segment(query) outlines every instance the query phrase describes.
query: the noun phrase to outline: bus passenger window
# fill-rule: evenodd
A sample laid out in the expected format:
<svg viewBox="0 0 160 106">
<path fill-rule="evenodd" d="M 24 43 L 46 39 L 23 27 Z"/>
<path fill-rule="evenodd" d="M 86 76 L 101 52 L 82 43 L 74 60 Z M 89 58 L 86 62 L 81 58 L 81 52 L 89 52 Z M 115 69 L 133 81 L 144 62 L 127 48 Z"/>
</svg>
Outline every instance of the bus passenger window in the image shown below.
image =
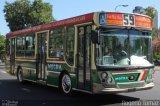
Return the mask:
<svg viewBox="0 0 160 106">
<path fill-rule="evenodd" d="M 64 54 L 63 56 L 64 53 L 63 52 L 64 47 L 63 46 L 63 42 L 64 38 L 63 40 L 64 36 L 64 28 L 56 28 L 58 29 L 54 29 L 50 31 L 49 40 L 49 57 L 52 58 L 63 58 Z"/>
<path fill-rule="evenodd" d="M 74 27 L 69 27 L 67 28 L 66 41 L 66 58 L 70 65 L 73 65 L 74 61 L 74 32 L 75 34 L 74 30 L 75 31 Z"/>
<path fill-rule="evenodd" d="M 25 55 L 25 37 L 17 37 L 16 40 L 16 56 L 20 57 L 24 57 Z"/>
<path fill-rule="evenodd" d="M 35 50 L 34 42 L 35 44 L 34 36 L 31 34 L 30 34 L 26 36 L 25 46 L 26 52 L 25 53 L 25 57 L 30 57 L 34 56 Z"/>
</svg>

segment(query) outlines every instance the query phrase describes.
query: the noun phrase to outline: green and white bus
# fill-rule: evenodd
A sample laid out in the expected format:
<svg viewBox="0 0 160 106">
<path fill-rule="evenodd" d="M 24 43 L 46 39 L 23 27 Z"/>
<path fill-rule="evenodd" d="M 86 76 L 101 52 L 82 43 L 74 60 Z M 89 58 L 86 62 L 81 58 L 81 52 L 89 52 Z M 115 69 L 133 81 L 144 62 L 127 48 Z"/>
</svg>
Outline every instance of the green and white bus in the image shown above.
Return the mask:
<svg viewBox="0 0 160 106">
<path fill-rule="evenodd" d="M 44 84 L 48 86 L 58 87 L 66 94 L 71 94 L 72 90 L 76 90 L 93 94 L 98 93 L 114 93 L 135 91 L 149 89 L 154 87 L 153 79 L 152 76 L 154 72 L 154 68 L 152 56 L 152 22 L 150 17 L 144 15 L 136 14 L 113 12 L 95 12 L 67 19 L 33 27 L 13 32 L 11 32 L 6 35 L 7 41 L 7 61 L 6 66 L 8 71 L 17 75 L 18 82 L 31 81 L 36 83 L 40 83 Z"/>
</svg>

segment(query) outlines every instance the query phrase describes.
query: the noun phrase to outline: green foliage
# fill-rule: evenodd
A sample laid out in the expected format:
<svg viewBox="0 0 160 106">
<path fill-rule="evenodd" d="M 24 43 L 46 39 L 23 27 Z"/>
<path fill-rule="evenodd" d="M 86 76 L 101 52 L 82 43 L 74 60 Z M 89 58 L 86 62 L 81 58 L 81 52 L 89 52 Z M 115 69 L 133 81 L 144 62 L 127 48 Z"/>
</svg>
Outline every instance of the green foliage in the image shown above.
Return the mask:
<svg viewBox="0 0 160 106">
<path fill-rule="evenodd" d="M 153 21 L 154 17 L 155 19 L 156 13 L 156 9 L 154 7 L 150 6 L 149 6 L 145 9 L 145 13 L 143 14 L 150 16 L 152 21 Z M 153 40 L 157 38 L 158 36 L 158 29 L 152 26 L 152 38 Z M 160 32 L 160 29 L 159 30 Z"/>
<path fill-rule="evenodd" d="M 156 13 L 156 9 L 153 7 L 150 6 L 145 9 L 145 14 L 151 17 L 151 18 L 153 22 L 154 17 L 155 19 Z M 154 27 L 152 27 L 152 38 L 153 40 L 157 38 L 158 36 L 158 29 Z"/>
<path fill-rule="evenodd" d="M 31 6 L 31 12 L 29 14 L 30 20 L 30 24 L 31 22 L 33 26 L 42 24 L 47 23 L 48 23 L 54 20 L 52 16 L 52 5 L 51 5 L 48 3 L 42 3 L 42 0 L 35 0 Z"/>
<path fill-rule="evenodd" d="M 160 59 L 160 52 L 158 51 L 154 51 L 156 52 L 152 52 L 154 53 L 153 56 L 154 59 Z"/>
<path fill-rule="evenodd" d="M 151 18 L 153 22 L 154 17 L 155 19 L 156 13 L 156 9 L 153 7 L 150 6 L 145 9 L 145 14 L 151 17 Z M 160 29 L 158 29 L 152 26 L 152 39 L 154 40 L 155 38 L 155 41 L 158 37 L 158 33 L 160 30 Z M 159 49 L 157 52 L 156 48 L 153 48 L 153 56 L 155 59 L 159 59 L 160 58 L 160 54 Z M 158 45 L 157 44 L 157 46 L 158 46 Z"/>
<path fill-rule="evenodd" d="M 0 59 L 3 60 L 5 55 L 5 36 L 1 35 L 0 36 Z"/>
<path fill-rule="evenodd" d="M 14 31 L 30 27 L 37 25 L 44 24 L 55 20 L 54 19 L 52 16 L 52 5 L 51 5 L 48 3 L 43 3 L 43 1 L 41 0 L 35 0 L 32 2 L 31 2 L 28 0 L 16 0 L 15 2 L 11 3 L 6 2 L 4 8 L 5 18 L 8 23 L 8 25 L 11 31 Z"/>
<path fill-rule="evenodd" d="M 145 10 L 146 13 L 145 14 L 151 17 L 152 21 L 156 15 L 156 11 L 154 7 L 149 6 L 149 8 L 148 6 Z"/>
<path fill-rule="evenodd" d="M 152 21 L 156 15 L 156 9 L 153 7 L 150 6 L 145 9 L 145 14 L 151 17 Z M 158 29 L 154 27 L 152 27 L 152 36 L 153 40 L 157 38 L 158 36 Z"/>
<path fill-rule="evenodd" d="M 152 40 L 157 39 L 158 35 L 158 29 L 154 27 L 152 27 Z"/>
<path fill-rule="evenodd" d="M 11 31 L 19 30 L 24 28 L 28 27 L 28 15 L 30 6 L 30 2 L 27 0 L 17 0 L 13 3 L 8 3 L 7 1 L 4 7 L 4 11 L 6 20 L 8 23 L 8 25 Z"/>
</svg>

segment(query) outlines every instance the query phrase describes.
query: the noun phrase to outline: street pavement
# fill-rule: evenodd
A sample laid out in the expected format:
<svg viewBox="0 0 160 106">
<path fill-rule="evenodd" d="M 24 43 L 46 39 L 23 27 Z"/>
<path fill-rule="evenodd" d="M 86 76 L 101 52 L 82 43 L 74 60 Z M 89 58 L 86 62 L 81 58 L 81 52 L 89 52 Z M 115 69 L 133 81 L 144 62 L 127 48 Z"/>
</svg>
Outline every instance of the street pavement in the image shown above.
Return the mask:
<svg viewBox="0 0 160 106">
<path fill-rule="evenodd" d="M 155 87 L 151 88 L 153 89 L 143 91 L 139 91 L 132 93 L 121 93 L 121 95 L 129 96 L 136 97 L 137 97 L 143 100 L 160 100 L 160 71 L 156 71 L 154 74 L 154 81 Z"/>
<path fill-rule="evenodd" d="M 144 100 L 160 100 L 160 92 L 159 94 L 160 88 L 160 82 L 159 77 L 160 79 L 160 74 L 159 67 L 156 67 L 156 71 L 154 75 L 154 80 L 155 86 L 153 89 L 128 93 L 110 94 L 106 95 L 102 94 L 92 95 L 80 92 L 74 92 L 74 96 L 70 97 L 65 95 L 61 93 L 60 92 L 57 88 L 49 87 L 33 83 L 27 82 L 23 84 L 22 84 L 17 81 L 15 76 L 12 76 L 5 72 L 5 69 L 0 69 L 0 105 L 7 106 L 6 104 L 12 103 L 12 106 L 67 106 L 65 105 L 72 106 L 121 106 L 133 106 L 124 104 L 124 102 L 135 102 L 139 103 L 139 101 Z M 159 104 L 154 106 L 159 106 L 160 104 L 159 102 Z M 149 106 L 151 105 L 147 105 L 145 106 Z M 137 105 L 132 105 L 135 106 Z"/>
</svg>

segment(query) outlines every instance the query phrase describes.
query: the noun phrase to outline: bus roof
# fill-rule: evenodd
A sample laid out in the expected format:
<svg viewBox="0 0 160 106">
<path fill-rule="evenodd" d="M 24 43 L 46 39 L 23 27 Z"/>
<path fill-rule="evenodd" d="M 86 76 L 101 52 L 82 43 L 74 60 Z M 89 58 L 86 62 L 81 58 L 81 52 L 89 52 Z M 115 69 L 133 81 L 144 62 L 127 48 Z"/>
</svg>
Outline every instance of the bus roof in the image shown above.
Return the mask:
<svg viewBox="0 0 160 106">
<path fill-rule="evenodd" d="M 78 24 L 89 22 L 92 22 L 93 20 L 93 16 L 95 12 L 91 12 L 93 13 L 90 13 L 74 17 L 58 21 L 52 22 L 45 24 L 40 25 L 29 28 L 24 29 L 8 33 L 6 36 L 9 37 L 13 37 L 21 35 L 25 35 L 25 34 L 37 32 L 50 29 L 53 28 L 65 26 L 68 26 Z M 133 13 L 129 13 L 113 12 L 106 12 L 103 11 L 99 12 L 96 13 L 103 13 L 107 14 L 106 13 L 111 15 L 110 18 L 112 19 L 106 19 L 109 21 L 114 23 L 109 24 L 108 22 L 107 25 L 117 25 L 119 24 L 115 23 L 117 21 L 114 21 L 116 17 L 119 21 L 121 21 L 122 23 L 123 19 L 119 20 L 120 17 L 116 15 L 121 14 L 131 14 L 136 16 L 138 21 L 135 21 L 138 23 L 134 26 L 138 27 L 150 28 L 152 23 L 150 22 L 151 18 L 149 16 L 140 14 Z M 145 20 L 147 20 L 145 19 L 150 20 L 145 22 L 143 21 Z M 122 24 L 119 26 L 123 26 Z M 138 17 L 139 16 L 141 17 Z M 147 24 L 147 27 L 146 26 Z"/>
<path fill-rule="evenodd" d="M 93 13 L 88 13 L 90 14 L 87 14 L 79 16 L 66 19 L 62 20 L 49 23 L 41 25 L 35 26 L 33 27 L 20 30 L 8 33 L 6 36 L 9 37 L 13 37 L 18 35 L 22 35 L 30 33 L 32 33 L 45 30 L 57 27 L 59 27 L 71 25 L 83 23 L 88 22 L 92 22 L 93 20 Z"/>
</svg>

